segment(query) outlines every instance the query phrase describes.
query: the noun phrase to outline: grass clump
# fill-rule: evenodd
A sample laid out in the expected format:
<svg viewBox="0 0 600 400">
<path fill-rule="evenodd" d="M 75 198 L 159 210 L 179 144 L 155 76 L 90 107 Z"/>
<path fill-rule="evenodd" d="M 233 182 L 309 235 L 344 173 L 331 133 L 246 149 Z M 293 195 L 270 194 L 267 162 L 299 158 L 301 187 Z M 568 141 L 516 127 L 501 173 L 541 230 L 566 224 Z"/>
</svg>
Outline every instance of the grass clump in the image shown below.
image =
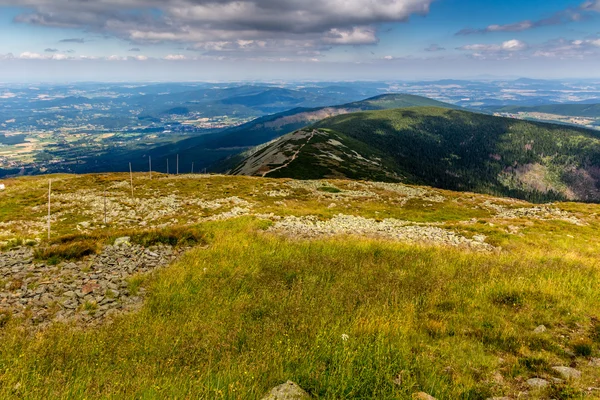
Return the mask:
<svg viewBox="0 0 600 400">
<path fill-rule="evenodd" d="M 134 233 L 130 235 L 132 243 L 138 244 L 147 247 L 159 244 L 174 246 L 190 246 L 206 242 L 206 238 L 202 230 L 197 227 L 172 227 L 174 228 L 152 230 L 144 231 L 140 233 Z"/>
<path fill-rule="evenodd" d="M 328 193 L 340 193 L 343 191 L 338 188 L 330 186 L 322 186 L 317 189 L 320 191 Z"/>
<path fill-rule="evenodd" d="M 98 253 L 101 244 L 93 240 L 80 240 L 82 241 L 67 242 L 60 244 L 56 244 L 45 247 L 36 248 L 34 252 L 34 257 L 39 260 L 46 260 L 51 265 L 55 265 L 63 261 L 67 261 L 78 260 L 87 256 Z"/>
<path fill-rule="evenodd" d="M 587 338 L 579 338 L 573 342 L 571 346 L 574 353 L 578 356 L 584 357 L 588 357 L 592 355 L 593 351 L 593 343 L 591 339 Z"/>
</svg>

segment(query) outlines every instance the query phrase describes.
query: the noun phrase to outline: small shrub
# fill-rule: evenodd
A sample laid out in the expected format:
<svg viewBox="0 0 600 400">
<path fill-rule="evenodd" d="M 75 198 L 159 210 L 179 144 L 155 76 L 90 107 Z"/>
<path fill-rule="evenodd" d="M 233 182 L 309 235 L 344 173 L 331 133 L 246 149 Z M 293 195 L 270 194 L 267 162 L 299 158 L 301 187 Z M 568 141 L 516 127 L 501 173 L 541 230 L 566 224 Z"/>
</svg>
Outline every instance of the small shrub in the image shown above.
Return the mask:
<svg viewBox="0 0 600 400">
<path fill-rule="evenodd" d="M 547 392 L 548 398 L 560 400 L 566 400 L 578 398 L 582 398 L 582 394 L 580 390 L 563 383 L 552 383 L 549 388 Z"/>
<path fill-rule="evenodd" d="M 527 357 L 519 359 L 519 364 L 525 367 L 529 371 L 537 373 L 541 373 L 550 371 L 550 366 L 547 360 L 544 359 L 544 358 L 532 356 L 533 357 Z"/>
<path fill-rule="evenodd" d="M 0 328 L 1 328 L 7 325 L 11 318 L 11 314 L 8 312 L 0 312 Z"/>
<path fill-rule="evenodd" d="M 582 339 L 575 340 L 571 345 L 574 353 L 578 356 L 584 357 L 588 357 L 592 355 L 593 349 L 593 344 L 591 340 L 584 338 L 580 338 Z"/>
</svg>

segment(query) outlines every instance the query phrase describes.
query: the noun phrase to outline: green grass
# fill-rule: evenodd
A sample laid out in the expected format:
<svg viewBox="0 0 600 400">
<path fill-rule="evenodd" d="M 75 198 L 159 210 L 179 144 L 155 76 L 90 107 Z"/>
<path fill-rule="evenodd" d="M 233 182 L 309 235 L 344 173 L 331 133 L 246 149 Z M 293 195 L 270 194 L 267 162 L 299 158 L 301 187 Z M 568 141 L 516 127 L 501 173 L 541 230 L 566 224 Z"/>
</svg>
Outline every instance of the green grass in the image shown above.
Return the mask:
<svg viewBox="0 0 600 400">
<path fill-rule="evenodd" d="M 329 399 L 352 398 L 409 399 L 414 392 L 424 391 L 440 399 L 477 399 L 518 393 L 523 378 L 552 376 L 551 366 L 571 363 L 564 350 L 573 345 L 572 340 L 586 340 L 593 355 L 598 355 L 598 321 L 600 306 L 600 270 L 584 259 L 555 257 L 532 251 L 524 244 L 515 252 L 489 255 L 444 248 L 413 246 L 367 239 L 345 238 L 314 241 L 292 241 L 263 232 L 267 224 L 247 218 L 203 225 L 210 247 L 194 249 L 172 267 L 160 271 L 147 282 L 148 296 L 141 312 L 120 317 L 112 324 L 88 329 L 57 325 L 34 337 L 23 336 L 17 323 L 10 320 L 0 334 L 0 398 L 204 398 L 243 399 L 260 398 L 269 388 L 291 378 L 316 397 Z M 578 396 L 577 386 L 553 386 L 539 396 Z M 600 374 L 580 361 L 584 376 L 578 387 L 592 386 Z M 534 328 L 544 323 L 549 330 L 541 335 L 532 333 Z M 497 372 L 504 377 L 505 384 L 495 384 L 492 378 Z M 401 386 L 392 382 L 401 374 Z"/>
</svg>

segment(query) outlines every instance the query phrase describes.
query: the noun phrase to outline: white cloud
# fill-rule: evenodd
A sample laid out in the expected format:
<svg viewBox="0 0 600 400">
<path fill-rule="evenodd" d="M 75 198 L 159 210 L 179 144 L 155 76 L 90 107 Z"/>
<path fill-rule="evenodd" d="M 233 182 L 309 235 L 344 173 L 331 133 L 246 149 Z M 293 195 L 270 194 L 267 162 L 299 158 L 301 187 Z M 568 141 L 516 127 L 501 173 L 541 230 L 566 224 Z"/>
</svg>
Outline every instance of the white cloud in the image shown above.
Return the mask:
<svg viewBox="0 0 600 400">
<path fill-rule="evenodd" d="M 515 39 L 503 42 L 501 46 L 502 50 L 511 51 L 520 51 L 525 50 L 528 46 L 525 42 L 518 40 Z"/>
<path fill-rule="evenodd" d="M 164 60 L 173 61 L 180 61 L 187 60 L 187 58 L 185 55 L 177 54 L 175 55 L 171 54 L 169 55 L 168 55 L 163 58 Z"/>
<path fill-rule="evenodd" d="M 516 39 L 512 39 L 504 42 L 500 44 L 472 44 L 463 46 L 458 48 L 459 50 L 479 52 L 499 52 L 503 51 L 510 52 L 522 51 L 528 48 L 527 43 Z"/>
<path fill-rule="evenodd" d="M 358 45 L 373 44 L 378 42 L 375 29 L 370 27 L 366 27 L 354 27 L 348 30 L 341 30 L 336 28 L 332 29 L 325 35 L 324 40 L 325 43 L 341 45 Z"/>
<path fill-rule="evenodd" d="M 20 54 L 18 58 L 23 59 L 42 59 L 47 58 L 42 55 L 38 53 L 30 52 L 27 51 Z"/>
<path fill-rule="evenodd" d="M 29 10 L 15 17 L 16 22 L 62 28 L 69 27 L 118 37 L 136 43 L 153 43 L 176 42 L 208 51 L 243 51 L 248 48 L 260 48 L 261 43 L 277 43 L 273 47 L 284 53 L 296 50 L 306 44 L 311 48 L 322 52 L 327 46 L 373 44 L 378 42 L 375 25 L 388 22 L 407 22 L 411 15 L 427 15 L 433 0 L 105 0 L 0 0 Z"/>
<path fill-rule="evenodd" d="M 53 54 L 50 58 L 53 60 L 66 60 L 70 58 L 70 57 L 64 54 Z"/>
</svg>

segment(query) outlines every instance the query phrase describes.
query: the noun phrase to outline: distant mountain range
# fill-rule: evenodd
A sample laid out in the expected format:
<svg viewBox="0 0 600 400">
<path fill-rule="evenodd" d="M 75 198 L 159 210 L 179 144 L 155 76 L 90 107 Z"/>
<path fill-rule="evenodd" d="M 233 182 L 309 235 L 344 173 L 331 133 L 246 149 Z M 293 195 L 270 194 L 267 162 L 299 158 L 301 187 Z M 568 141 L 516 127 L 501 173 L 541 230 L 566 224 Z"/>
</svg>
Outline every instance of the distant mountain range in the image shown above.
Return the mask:
<svg viewBox="0 0 600 400">
<path fill-rule="evenodd" d="M 488 110 L 497 112 L 514 113 L 524 112 L 531 113 L 537 112 L 538 113 L 544 113 L 565 116 L 600 118 L 600 104 L 576 103 L 578 104 L 558 104 L 535 106 L 513 106 L 493 107 L 489 107 Z"/>
<path fill-rule="evenodd" d="M 356 179 L 394 181 L 428 185 L 446 189 L 503 195 L 537 201 L 564 199 L 600 202 L 600 133 L 589 130 L 503 118 L 446 108 L 425 107 L 408 108 L 354 113 L 327 118 L 309 127 L 284 136 L 272 142 L 246 152 L 243 160 L 230 169 L 230 173 L 274 177 L 286 177 L 298 179 L 314 179 L 330 177 L 344 177 Z"/>
</svg>

